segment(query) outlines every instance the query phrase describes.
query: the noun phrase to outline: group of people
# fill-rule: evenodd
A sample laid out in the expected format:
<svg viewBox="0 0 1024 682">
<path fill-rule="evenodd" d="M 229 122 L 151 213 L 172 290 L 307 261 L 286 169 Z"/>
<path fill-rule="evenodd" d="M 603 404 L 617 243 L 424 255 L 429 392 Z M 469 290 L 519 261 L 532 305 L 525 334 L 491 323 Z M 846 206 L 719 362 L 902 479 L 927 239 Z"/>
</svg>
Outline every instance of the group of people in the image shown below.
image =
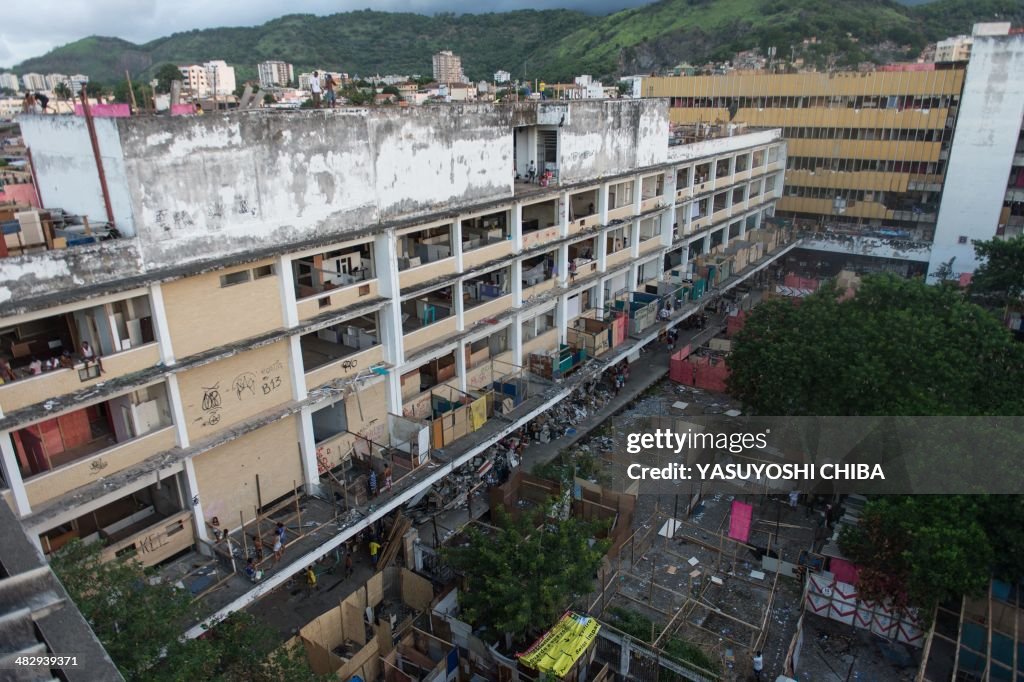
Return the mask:
<svg viewBox="0 0 1024 682">
<path fill-rule="evenodd" d="M 322 79 L 318 71 L 314 71 L 310 78 L 309 85 L 312 103 L 313 108 L 321 109 L 321 99 L 330 108 L 335 108 L 336 104 L 336 97 L 335 88 L 339 85 L 330 73 L 325 73 Z"/>
<path fill-rule="evenodd" d="M 628 380 L 630 371 L 628 361 L 624 360 L 617 365 L 613 371 L 613 376 L 614 394 L 617 396 Z"/>
<path fill-rule="evenodd" d="M 101 374 L 105 372 L 102 362 L 102 358 L 94 351 L 88 341 L 82 341 L 77 359 L 69 350 L 65 350 L 58 356 L 52 356 L 43 360 L 36 356 L 32 356 L 25 370 L 29 376 L 37 376 L 49 371 L 74 368 L 78 361 L 83 362 L 87 368 L 94 363 Z M 6 358 L 0 358 L 0 384 L 15 382 L 19 377 Z"/>
<path fill-rule="evenodd" d="M 550 170 L 546 170 L 538 175 L 538 169 L 535 161 L 531 160 L 527 168 L 526 175 L 526 181 L 531 184 L 536 183 L 543 187 L 550 185 L 554 177 L 554 173 Z M 517 172 L 517 178 L 519 177 Z"/>
<path fill-rule="evenodd" d="M 34 113 L 46 113 L 49 109 L 49 97 L 42 93 L 36 92 L 37 93 L 27 92 L 22 103 L 22 112 L 31 114 Z"/>
<path fill-rule="evenodd" d="M 368 490 L 371 498 L 375 498 L 379 493 L 379 480 L 375 469 L 371 468 L 367 481 Z M 384 491 L 391 492 L 393 484 L 393 471 L 390 463 L 386 463 L 382 472 Z"/>
</svg>

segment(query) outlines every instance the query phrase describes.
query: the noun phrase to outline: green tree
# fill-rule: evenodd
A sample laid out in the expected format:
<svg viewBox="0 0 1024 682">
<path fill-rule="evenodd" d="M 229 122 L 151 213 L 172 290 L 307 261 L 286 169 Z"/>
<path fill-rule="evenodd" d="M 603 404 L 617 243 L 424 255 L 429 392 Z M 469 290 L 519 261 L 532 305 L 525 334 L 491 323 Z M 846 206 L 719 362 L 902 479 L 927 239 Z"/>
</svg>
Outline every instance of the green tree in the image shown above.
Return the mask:
<svg viewBox="0 0 1024 682">
<path fill-rule="evenodd" d="M 91 81 L 85 84 L 85 89 L 88 96 L 95 98 L 101 98 L 107 95 L 107 87 L 97 82 Z"/>
<path fill-rule="evenodd" d="M 54 86 L 54 93 L 60 101 L 67 101 L 71 99 L 73 95 L 72 91 L 67 82 L 61 81 Z"/>
<path fill-rule="evenodd" d="M 920 607 L 927 613 L 937 603 L 961 597 L 982 595 L 991 576 L 1012 581 L 1024 574 L 1024 548 L 1006 542 L 1024 542 L 1024 498 L 1017 496 L 937 496 L 919 495 L 876 498 L 869 502 L 857 526 L 845 526 L 839 540 L 842 551 L 859 566 L 858 592 L 869 600 L 890 600 L 897 608 Z"/>
<path fill-rule="evenodd" d="M 134 90 L 135 101 L 140 109 L 146 108 L 146 90 L 142 83 L 133 83 L 130 91 L 128 81 L 120 81 L 114 86 L 113 93 L 114 101 L 122 103 L 132 103 L 131 91 Z"/>
<path fill-rule="evenodd" d="M 74 541 L 62 548 L 53 558 L 51 566 L 124 676 L 128 681 L 215 680 L 226 682 L 268 682 L 280 680 L 287 682 L 311 682 L 318 679 L 310 670 L 303 651 L 281 649 L 277 634 L 248 614 L 237 612 L 215 626 L 204 639 L 182 640 L 181 634 L 198 616 L 190 593 L 165 583 L 149 581 L 150 573 L 132 559 L 101 561 L 101 546 Z"/>
<path fill-rule="evenodd" d="M 273 104 L 277 102 L 275 95 L 269 92 L 264 94 L 263 99 L 263 104 Z"/>
<path fill-rule="evenodd" d="M 514 519 L 501 510 L 495 510 L 497 531 L 485 533 L 474 527 L 467 529 L 468 544 L 446 550 L 445 555 L 450 564 L 465 577 L 464 588 L 460 595 L 461 605 L 469 622 L 489 629 L 492 634 L 504 633 L 519 644 L 552 626 L 576 596 L 590 591 L 600 562 L 608 547 L 606 539 L 589 544 L 600 527 L 573 519 L 546 523 L 543 509 L 539 508 Z"/>
<path fill-rule="evenodd" d="M 921 279 L 909 280 L 889 275 L 865 277 L 855 297 L 840 302 L 838 292 L 830 285 L 796 305 L 786 300 L 768 301 L 755 308 L 739 334 L 730 361 L 729 390 L 751 410 L 763 415 L 833 415 L 837 416 L 916 415 L 1024 415 L 1024 406 L 1018 388 L 1024 378 L 1024 347 L 1012 341 L 1009 331 L 984 309 L 966 301 L 955 286 L 929 286 Z"/>
<path fill-rule="evenodd" d="M 182 80 L 182 75 L 180 70 L 175 64 L 169 63 L 164 63 L 154 72 L 154 77 L 157 81 L 156 90 L 159 93 L 169 93 L 171 88 L 171 82 L 175 80 Z"/>
<path fill-rule="evenodd" d="M 1006 305 L 1020 301 L 1024 293 L 1024 235 L 1007 240 L 995 238 L 987 241 L 973 241 L 976 257 L 983 262 L 974 272 L 969 289 L 971 296 L 980 302 L 992 305 Z"/>
</svg>

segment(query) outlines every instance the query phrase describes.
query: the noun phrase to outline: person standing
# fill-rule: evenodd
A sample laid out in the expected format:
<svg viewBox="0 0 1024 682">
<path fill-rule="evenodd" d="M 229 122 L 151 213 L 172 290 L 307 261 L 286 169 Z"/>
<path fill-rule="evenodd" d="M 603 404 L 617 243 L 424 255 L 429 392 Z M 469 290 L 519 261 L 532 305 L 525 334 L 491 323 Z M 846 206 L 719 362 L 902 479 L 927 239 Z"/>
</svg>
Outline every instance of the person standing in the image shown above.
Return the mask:
<svg viewBox="0 0 1024 682">
<path fill-rule="evenodd" d="M 311 565 L 307 567 L 305 575 L 306 583 L 307 597 L 310 597 L 317 588 L 317 576 L 313 566 Z"/>
<path fill-rule="evenodd" d="M 310 89 L 313 108 L 320 109 L 322 87 L 319 75 L 317 71 L 314 71 L 310 78 Z"/>
<path fill-rule="evenodd" d="M 352 577 L 354 571 L 353 564 L 352 553 L 351 549 L 346 553 L 345 560 L 345 574 L 346 578 Z"/>
<path fill-rule="evenodd" d="M 385 489 L 390 493 L 392 489 L 392 468 L 390 464 L 386 464 L 383 472 Z"/>
<path fill-rule="evenodd" d="M 336 83 L 330 73 L 326 73 L 324 77 L 323 86 L 324 98 L 329 108 L 335 108 L 336 99 L 335 90 Z"/>
<path fill-rule="evenodd" d="M 101 373 L 106 373 L 102 365 L 102 360 L 91 347 L 88 341 L 83 340 L 80 349 L 80 353 L 86 366 L 87 366 L 94 361 Z"/>
<path fill-rule="evenodd" d="M 283 523 L 278 522 L 274 532 L 274 544 L 273 548 L 275 565 L 282 560 L 285 541 L 285 536 L 286 532 Z"/>
<path fill-rule="evenodd" d="M 574 258 L 569 263 L 569 267 L 570 283 L 574 283 L 577 272 L 577 266 Z"/>
<path fill-rule="evenodd" d="M 789 494 L 789 501 L 791 509 L 796 509 L 798 505 L 799 499 L 800 494 L 798 490 L 792 490 Z"/>
<path fill-rule="evenodd" d="M 753 665 L 753 670 L 755 678 L 758 682 L 762 679 L 761 675 L 763 670 L 763 660 L 762 651 L 757 651 L 752 661 Z"/>
<path fill-rule="evenodd" d="M 369 491 L 372 498 L 374 498 L 377 496 L 378 488 L 378 483 L 377 476 L 375 470 L 371 469 L 368 480 Z"/>
<path fill-rule="evenodd" d="M 380 543 L 375 539 L 371 539 L 369 546 L 369 550 L 371 561 L 372 566 L 376 567 L 378 562 L 379 555 L 381 547 Z"/>
<path fill-rule="evenodd" d="M 535 182 L 537 174 L 537 168 L 535 163 L 532 159 L 528 165 L 527 174 L 527 179 L 529 183 Z"/>
</svg>

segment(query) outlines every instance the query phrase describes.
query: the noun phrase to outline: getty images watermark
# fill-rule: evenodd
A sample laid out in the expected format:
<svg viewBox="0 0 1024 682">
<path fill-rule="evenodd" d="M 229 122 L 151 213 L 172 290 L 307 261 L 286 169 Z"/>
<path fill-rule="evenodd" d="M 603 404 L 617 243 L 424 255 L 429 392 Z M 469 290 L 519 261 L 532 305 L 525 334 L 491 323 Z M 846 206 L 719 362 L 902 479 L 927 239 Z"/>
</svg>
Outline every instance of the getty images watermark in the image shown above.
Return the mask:
<svg viewBox="0 0 1024 682">
<path fill-rule="evenodd" d="M 799 491 L 807 493 L 948 494 L 1019 494 L 1024 492 L 1024 417 L 965 418 L 953 417 L 815 417 L 775 418 L 710 416 L 702 417 L 657 417 L 613 420 L 613 448 L 606 454 L 615 483 L 626 487 L 639 481 L 641 493 L 679 494 L 699 481 L 703 489 L 738 493 Z"/>
</svg>

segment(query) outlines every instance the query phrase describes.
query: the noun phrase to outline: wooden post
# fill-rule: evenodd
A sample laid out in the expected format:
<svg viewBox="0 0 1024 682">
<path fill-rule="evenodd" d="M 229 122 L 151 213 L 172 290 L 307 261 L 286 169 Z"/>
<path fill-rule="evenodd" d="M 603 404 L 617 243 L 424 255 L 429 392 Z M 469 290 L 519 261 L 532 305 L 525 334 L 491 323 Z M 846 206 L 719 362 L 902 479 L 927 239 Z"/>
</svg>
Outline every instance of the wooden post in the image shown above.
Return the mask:
<svg viewBox="0 0 1024 682">
<path fill-rule="evenodd" d="M 254 506 L 255 521 L 257 528 L 257 535 L 262 548 L 263 540 L 260 515 L 257 508 Z"/>
<path fill-rule="evenodd" d="M 128 70 L 125 70 L 125 74 L 127 83 L 129 88 L 129 93 L 131 104 L 133 109 L 137 111 L 138 107 L 130 75 Z"/>
<path fill-rule="evenodd" d="M 239 512 L 241 525 L 241 536 L 244 555 L 247 560 L 249 555 L 245 531 L 245 526 L 244 515 L 241 509 Z"/>
<path fill-rule="evenodd" d="M 263 507 L 261 491 L 260 480 L 259 474 L 255 475 L 257 497 L 258 509 L 259 507 L 258 513 Z"/>
<path fill-rule="evenodd" d="M 92 233 L 88 217 L 83 215 L 82 218 L 85 233 L 88 237 L 92 235 Z"/>
<path fill-rule="evenodd" d="M 299 499 L 299 495 L 296 493 L 297 487 L 296 482 L 293 478 L 293 493 L 295 496 L 295 501 L 296 511 L 298 522 L 298 530 L 295 538 L 301 537 L 303 533 L 303 529 L 301 517 L 301 508 Z"/>
</svg>

